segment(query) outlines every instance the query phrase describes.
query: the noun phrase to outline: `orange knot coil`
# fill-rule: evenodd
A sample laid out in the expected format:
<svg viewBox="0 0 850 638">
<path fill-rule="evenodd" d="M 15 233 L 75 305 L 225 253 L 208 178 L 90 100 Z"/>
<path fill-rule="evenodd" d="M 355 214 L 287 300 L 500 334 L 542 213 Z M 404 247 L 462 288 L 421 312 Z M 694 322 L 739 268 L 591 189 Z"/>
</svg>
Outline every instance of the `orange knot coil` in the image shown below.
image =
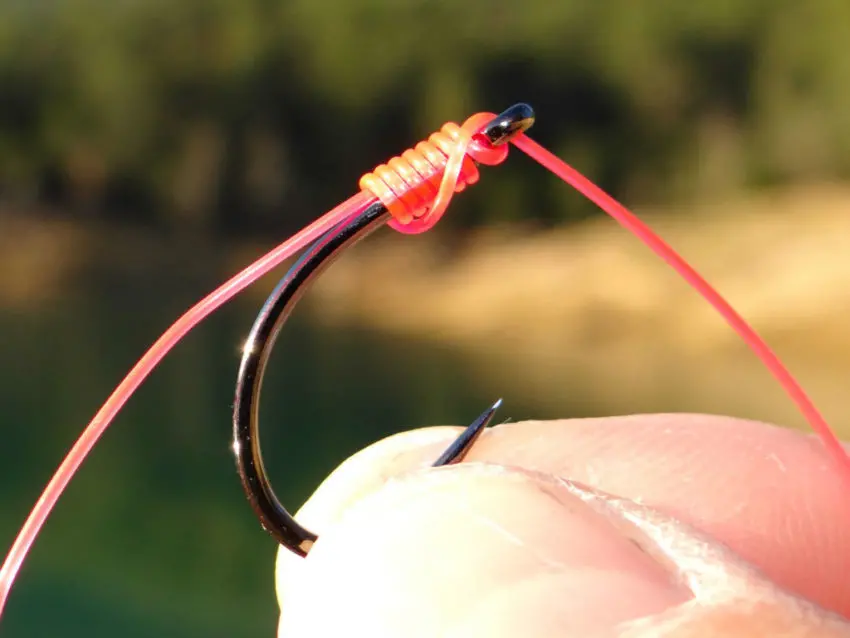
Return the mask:
<svg viewBox="0 0 850 638">
<path fill-rule="evenodd" d="M 471 117 L 461 126 L 450 122 L 424 141 L 363 176 L 359 183 L 360 187 L 376 196 L 386 207 L 393 218 L 388 224 L 394 229 L 407 234 L 421 233 L 433 227 L 445 211 L 453 194 L 478 181 L 479 173 L 476 163 L 496 166 L 507 157 L 508 145 L 493 146 L 484 136 L 475 134 L 496 115 L 488 113 L 480 113 Z"/>
</svg>

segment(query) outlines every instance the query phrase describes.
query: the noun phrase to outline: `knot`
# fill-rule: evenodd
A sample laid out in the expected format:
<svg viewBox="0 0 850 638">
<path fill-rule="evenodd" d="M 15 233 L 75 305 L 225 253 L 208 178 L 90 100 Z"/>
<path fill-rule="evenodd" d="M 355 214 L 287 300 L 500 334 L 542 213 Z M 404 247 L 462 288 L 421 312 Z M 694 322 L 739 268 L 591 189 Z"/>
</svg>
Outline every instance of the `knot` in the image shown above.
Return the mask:
<svg viewBox="0 0 850 638">
<path fill-rule="evenodd" d="M 479 113 L 466 120 L 462 126 L 450 122 L 424 141 L 363 176 L 360 181 L 360 187 L 376 196 L 386 207 L 394 219 L 387 224 L 395 230 L 407 234 L 423 233 L 433 227 L 443 215 L 453 195 L 478 181 L 479 173 L 476 163 L 493 166 L 502 163 L 508 155 L 508 144 L 495 146 L 485 137 L 477 133 L 496 116 L 490 113 Z"/>
</svg>

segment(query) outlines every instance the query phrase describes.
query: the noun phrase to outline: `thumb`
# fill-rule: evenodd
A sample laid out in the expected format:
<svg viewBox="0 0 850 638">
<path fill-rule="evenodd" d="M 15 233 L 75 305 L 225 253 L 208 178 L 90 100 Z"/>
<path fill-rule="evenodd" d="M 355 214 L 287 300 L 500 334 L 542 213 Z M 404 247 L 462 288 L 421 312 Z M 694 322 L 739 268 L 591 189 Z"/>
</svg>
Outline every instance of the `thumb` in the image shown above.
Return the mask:
<svg viewBox="0 0 850 638">
<path fill-rule="evenodd" d="M 806 631 L 839 631 L 841 622 L 810 604 L 784 593 L 719 545 L 702 537 L 669 517 L 627 500 L 612 498 L 559 478 L 515 468 L 478 463 L 413 473 L 393 481 L 354 504 L 314 546 L 296 583 L 291 581 L 281 589 L 286 603 L 280 626 L 281 636 L 368 635 L 376 637 L 417 636 L 476 637 L 541 636 L 713 636 L 725 624 L 736 632 L 723 635 L 764 635 L 768 629 L 781 627 L 785 635 L 804 636 Z"/>
</svg>

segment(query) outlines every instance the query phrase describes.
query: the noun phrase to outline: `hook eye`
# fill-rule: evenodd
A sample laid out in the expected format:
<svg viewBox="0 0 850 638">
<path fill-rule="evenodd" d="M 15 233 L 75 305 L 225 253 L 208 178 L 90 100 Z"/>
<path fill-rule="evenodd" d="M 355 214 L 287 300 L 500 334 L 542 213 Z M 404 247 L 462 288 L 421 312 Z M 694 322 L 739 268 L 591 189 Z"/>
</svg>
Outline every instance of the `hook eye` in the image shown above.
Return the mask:
<svg viewBox="0 0 850 638">
<path fill-rule="evenodd" d="M 535 114 L 533 109 L 529 104 L 519 103 L 508 108 L 486 125 L 480 132 L 493 146 L 498 146 L 509 142 L 518 135 L 523 133 L 532 127 L 535 121 Z"/>
</svg>

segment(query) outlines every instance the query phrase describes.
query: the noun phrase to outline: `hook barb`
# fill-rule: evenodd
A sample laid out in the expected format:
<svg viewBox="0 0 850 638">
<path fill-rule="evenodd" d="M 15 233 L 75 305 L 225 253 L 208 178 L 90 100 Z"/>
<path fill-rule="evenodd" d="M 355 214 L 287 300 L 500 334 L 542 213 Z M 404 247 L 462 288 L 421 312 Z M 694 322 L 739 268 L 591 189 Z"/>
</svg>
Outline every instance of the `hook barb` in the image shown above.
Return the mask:
<svg viewBox="0 0 850 638">
<path fill-rule="evenodd" d="M 502 403 L 502 399 L 500 398 L 465 429 L 461 433 L 455 440 L 440 456 L 434 463 L 433 467 L 442 466 L 461 462 L 488 425 Z"/>
</svg>

